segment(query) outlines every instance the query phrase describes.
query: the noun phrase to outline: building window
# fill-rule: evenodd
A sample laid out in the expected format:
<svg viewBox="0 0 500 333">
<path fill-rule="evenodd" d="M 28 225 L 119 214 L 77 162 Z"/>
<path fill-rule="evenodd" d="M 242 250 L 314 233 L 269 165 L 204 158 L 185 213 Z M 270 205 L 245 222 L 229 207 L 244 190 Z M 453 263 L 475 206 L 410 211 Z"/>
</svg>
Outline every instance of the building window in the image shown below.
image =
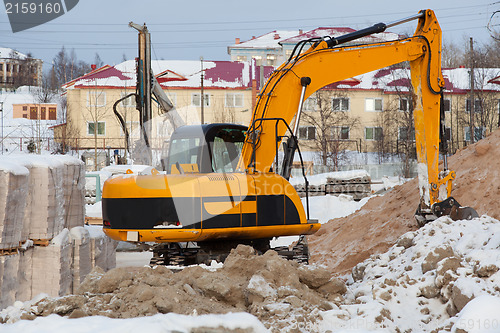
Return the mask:
<svg viewBox="0 0 500 333">
<path fill-rule="evenodd" d="M 450 112 L 451 110 L 451 99 L 443 99 L 443 107 L 445 112 Z"/>
<path fill-rule="evenodd" d="M 317 98 L 311 96 L 305 100 L 302 107 L 303 111 L 316 111 L 318 108 L 317 102 Z"/>
<path fill-rule="evenodd" d="M 349 111 L 349 98 L 332 98 L 332 110 L 335 111 Z"/>
<path fill-rule="evenodd" d="M 330 134 L 332 139 L 337 140 L 347 140 L 349 139 L 349 135 L 350 129 L 348 126 L 335 126 L 331 128 L 331 132 Z"/>
<path fill-rule="evenodd" d="M 27 111 L 27 108 L 29 108 L 25 105 L 22 107 L 23 111 Z"/>
<path fill-rule="evenodd" d="M 409 102 L 408 98 L 400 98 L 399 103 L 399 111 L 406 112 L 409 110 Z"/>
<path fill-rule="evenodd" d="M 135 96 L 129 96 L 129 97 L 121 101 L 121 105 L 124 107 L 136 107 L 136 103 Z M 121 92 L 120 94 L 120 98 L 124 98 L 124 97 L 129 94 L 126 92 Z"/>
<path fill-rule="evenodd" d="M 252 56 L 252 59 L 255 60 L 255 65 L 258 66 L 262 65 L 262 56 Z"/>
<path fill-rule="evenodd" d="M 381 98 L 366 98 L 365 101 L 365 111 L 372 112 L 381 112 L 382 110 L 383 103 Z"/>
<path fill-rule="evenodd" d="M 243 62 L 247 61 L 247 56 L 244 56 L 240 55 L 236 57 L 236 61 Z"/>
<path fill-rule="evenodd" d="M 6 64 L 6 72 L 10 72 L 10 68 L 11 68 L 10 64 Z"/>
<path fill-rule="evenodd" d="M 29 119 L 38 119 L 38 112 L 37 107 L 30 107 L 30 114 Z"/>
<path fill-rule="evenodd" d="M 106 105 L 106 93 L 102 91 L 89 91 L 87 95 L 87 106 L 92 107 L 102 107 Z"/>
<path fill-rule="evenodd" d="M 47 119 L 52 120 L 56 120 L 57 118 L 57 112 L 55 107 L 49 107 L 49 118 Z"/>
<path fill-rule="evenodd" d="M 451 128 L 449 127 L 445 127 L 445 139 L 446 141 L 450 141 L 451 139 L 451 133 L 452 135 Z"/>
<path fill-rule="evenodd" d="M 41 117 L 39 118 L 43 119 L 47 119 L 46 112 L 46 107 L 41 107 Z"/>
<path fill-rule="evenodd" d="M 482 112 L 482 101 L 479 99 L 475 99 L 474 104 L 474 109 L 475 113 L 479 113 Z M 466 101 L 466 112 L 470 112 L 471 106 L 471 101 L 472 100 L 468 99 Z"/>
<path fill-rule="evenodd" d="M 402 141 L 406 141 L 409 140 L 414 141 L 415 139 L 415 135 L 414 128 L 411 128 L 410 132 L 408 128 L 409 127 L 399 127 L 398 130 L 398 140 Z"/>
<path fill-rule="evenodd" d="M 316 128 L 313 126 L 306 126 L 302 127 L 299 127 L 298 138 L 304 140 L 314 140 L 316 137 Z"/>
<path fill-rule="evenodd" d="M 95 130 L 96 124 L 95 122 L 87 122 L 87 135 L 94 135 L 96 134 Z M 97 122 L 97 135 L 105 135 L 105 122 Z"/>
<path fill-rule="evenodd" d="M 267 65 L 270 66 L 275 66 L 276 64 L 276 56 L 271 54 L 267 55 Z"/>
<path fill-rule="evenodd" d="M 225 106 L 228 107 L 243 107 L 243 94 L 241 93 L 226 93 L 225 98 Z"/>
<path fill-rule="evenodd" d="M 199 93 L 194 93 L 190 96 L 192 96 L 192 105 L 197 107 L 201 107 L 201 94 Z M 210 106 L 210 95 L 208 94 L 204 94 L 204 106 Z"/>
<path fill-rule="evenodd" d="M 380 127 L 365 127 L 365 139 L 368 140 L 381 140 L 382 136 L 382 128 Z"/>
<path fill-rule="evenodd" d="M 475 143 L 485 137 L 486 132 L 486 128 L 484 127 L 474 127 L 474 137 Z M 470 141 L 470 128 L 468 127 L 464 127 L 464 135 L 465 141 Z"/>
<path fill-rule="evenodd" d="M 3 63 L 0 63 L 0 71 L 3 71 Z"/>
</svg>

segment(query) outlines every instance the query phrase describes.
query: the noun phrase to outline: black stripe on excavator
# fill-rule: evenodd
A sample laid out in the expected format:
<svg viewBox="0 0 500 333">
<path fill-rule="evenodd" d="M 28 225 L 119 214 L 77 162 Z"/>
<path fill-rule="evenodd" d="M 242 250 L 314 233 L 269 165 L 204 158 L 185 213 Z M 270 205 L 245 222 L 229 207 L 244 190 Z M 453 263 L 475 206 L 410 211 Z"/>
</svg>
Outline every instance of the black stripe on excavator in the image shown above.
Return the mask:
<svg viewBox="0 0 500 333">
<path fill-rule="evenodd" d="M 174 198 L 169 197 L 159 198 L 102 198 L 103 221 L 108 221 L 113 229 L 152 229 L 166 221 L 173 223 L 179 221 L 184 228 L 190 228 L 201 229 L 202 225 L 205 229 L 240 227 L 300 224 L 299 212 L 289 197 L 281 195 L 256 196 L 257 213 L 248 213 L 238 214 L 227 214 L 211 215 L 204 208 L 199 197 L 191 198 Z M 230 201 L 230 197 L 209 197 L 202 199 L 207 202 L 225 202 Z M 255 196 L 249 196 L 243 201 L 254 201 Z"/>
</svg>

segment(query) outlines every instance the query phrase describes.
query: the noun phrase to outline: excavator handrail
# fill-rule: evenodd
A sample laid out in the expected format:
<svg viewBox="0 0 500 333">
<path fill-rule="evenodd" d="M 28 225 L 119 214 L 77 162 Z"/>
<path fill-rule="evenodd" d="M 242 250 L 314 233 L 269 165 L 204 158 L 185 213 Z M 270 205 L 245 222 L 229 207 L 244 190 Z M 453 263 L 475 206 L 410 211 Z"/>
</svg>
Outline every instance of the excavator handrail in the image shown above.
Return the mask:
<svg viewBox="0 0 500 333">
<path fill-rule="evenodd" d="M 282 118 L 259 118 L 252 122 L 246 133 L 254 131 L 250 130 L 252 129 L 256 121 L 262 122 L 265 121 L 276 121 L 275 130 L 277 134 L 278 128 L 278 124 L 281 120 L 285 124 L 289 132 L 292 133 L 291 137 L 295 142 L 301 165 L 301 169 L 305 184 L 306 200 L 306 209 L 307 219 L 310 220 L 309 207 L 309 200 L 308 185 L 309 183 L 306 176 L 303 158 L 300 149 L 297 138 L 293 133 L 288 123 Z M 278 166 L 278 157 L 279 141 L 283 138 L 276 136 L 276 146 L 275 150 L 276 156 L 276 169 Z"/>
</svg>

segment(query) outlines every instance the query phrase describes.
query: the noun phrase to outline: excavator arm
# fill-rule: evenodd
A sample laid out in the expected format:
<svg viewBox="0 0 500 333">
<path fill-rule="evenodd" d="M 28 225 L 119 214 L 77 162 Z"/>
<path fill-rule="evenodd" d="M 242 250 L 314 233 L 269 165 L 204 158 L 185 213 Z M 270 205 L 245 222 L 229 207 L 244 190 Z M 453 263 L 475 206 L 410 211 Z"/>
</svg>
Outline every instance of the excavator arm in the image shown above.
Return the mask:
<svg viewBox="0 0 500 333">
<path fill-rule="evenodd" d="M 411 80 L 415 95 L 414 116 L 420 197 L 421 199 L 417 215 L 427 220 L 449 213 L 453 205 L 456 209 L 458 205 L 454 200 L 439 207 L 439 213 L 433 210 L 434 205 L 443 202 L 450 198 L 452 181 L 455 176 L 455 172 L 447 170 L 439 171 L 440 113 L 441 92 L 444 86 L 444 81 L 441 70 L 441 56 L 442 34 L 439 24 L 432 10 L 423 10 L 416 15 L 387 25 L 382 23 L 336 38 L 324 38 L 320 40 L 311 40 L 312 46 L 307 50 L 292 57 L 274 72 L 259 95 L 238 165 L 240 170 L 249 173 L 266 173 L 270 171 L 276 155 L 276 148 L 287 132 L 288 125 L 295 119 L 293 134 L 295 142 L 300 118 L 302 103 L 309 96 L 326 85 L 402 62 L 408 61 L 411 69 Z M 339 47 L 337 45 L 371 34 L 384 31 L 388 27 L 414 19 L 418 19 L 417 29 L 412 37 L 390 42 Z"/>
</svg>

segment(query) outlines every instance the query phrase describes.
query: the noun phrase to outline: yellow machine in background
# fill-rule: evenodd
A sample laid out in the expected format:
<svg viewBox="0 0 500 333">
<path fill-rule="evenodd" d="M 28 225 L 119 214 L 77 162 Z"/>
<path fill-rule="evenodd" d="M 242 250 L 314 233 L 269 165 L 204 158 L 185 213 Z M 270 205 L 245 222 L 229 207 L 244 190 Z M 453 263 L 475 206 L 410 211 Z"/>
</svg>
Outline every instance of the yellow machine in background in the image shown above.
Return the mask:
<svg viewBox="0 0 500 333">
<path fill-rule="evenodd" d="M 416 103 L 414 109 L 420 195 L 421 199 L 416 215 L 420 225 L 441 215 L 451 215 L 456 218 L 469 218 L 477 214 L 473 209 L 460 207 L 450 195 L 454 171 L 438 170 L 440 135 L 440 103 L 444 81 L 441 71 L 441 30 L 433 11 L 425 10 L 413 16 L 390 24 L 381 23 L 337 38 L 310 39 L 299 43 L 288 61 L 275 70 L 260 94 L 249 127 L 231 124 L 216 124 L 180 127 L 172 135 L 168 157 L 163 162 L 165 174 L 117 177 L 106 181 L 103 192 L 103 217 L 105 233 L 113 239 L 128 241 L 160 243 L 155 249 L 154 263 L 190 263 L 207 261 L 214 258 L 223 260 L 231 248 L 242 243 L 251 245 L 260 251 L 268 250 L 271 237 L 312 234 L 320 228 L 319 223 L 310 220 L 296 192 L 288 182 L 293 157 L 298 146 L 296 138 L 303 101 L 314 92 L 329 84 L 405 61 L 409 62 Z M 339 45 L 414 19 L 418 19 L 417 29 L 412 37 L 389 42 L 340 47 Z M 297 250 L 283 254 L 307 262 L 307 247 L 302 237 Z M 278 162 L 278 146 L 284 145 L 284 158 Z M 184 242 L 196 242 L 195 248 L 185 246 Z"/>
</svg>

